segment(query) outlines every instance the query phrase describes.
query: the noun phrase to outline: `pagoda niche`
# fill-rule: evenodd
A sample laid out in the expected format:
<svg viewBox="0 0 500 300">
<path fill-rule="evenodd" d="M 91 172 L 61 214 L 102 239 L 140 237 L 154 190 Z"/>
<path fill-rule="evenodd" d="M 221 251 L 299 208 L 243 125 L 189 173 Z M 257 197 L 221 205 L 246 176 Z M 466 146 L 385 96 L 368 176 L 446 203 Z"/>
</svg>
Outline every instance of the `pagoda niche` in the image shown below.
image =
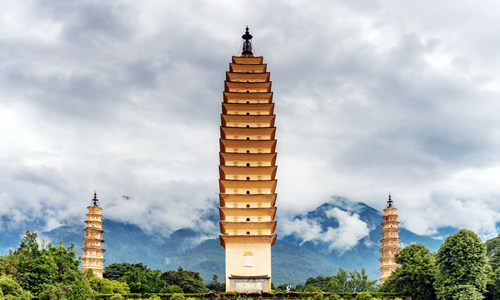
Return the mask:
<svg viewBox="0 0 500 300">
<path fill-rule="evenodd" d="M 101 213 L 102 208 L 98 206 L 98 201 L 96 193 L 94 193 L 94 197 L 90 206 L 88 206 L 87 220 L 85 221 L 86 227 L 83 231 L 85 232 L 83 252 L 82 263 L 82 272 L 85 272 L 90 269 L 97 276 L 102 278 L 104 270 L 103 266 L 104 260 L 103 255 L 105 251 L 102 246 L 104 242 L 103 237 L 104 232 L 102 228 L 103 223 L 102 220 L 103 216 Z"/>
<path fill-rule="evenodd" d="M 397 220 L 398 216 L 396 212 L 398 210 L 393 206 L 393 202 L 390 194 L 387 205 L 387 206 L 384 210 L 383 222 L 381 224 L 383 228 L 381 229 L 382 238 L 380 241 L 382 245 L 380 250 L 381 254 L 381 258 L 378 260 L 382 263 L 380 269 L 381 275 L 380 281 L 382 285 L 393 271 L 401 266 L 395 262 L 395 256 L 400 250 L 399 242 L 400 242 L 398 225 L 399 223 Z"/>
<path fill-rule="evenodd" d="M 247 26 L 244 36 L 243 50 L 241 56 L 233 56 L 227 72 L 223 97 L 220 133 L 220 165 L 219 169 L 220 179 L 220 243 L 225 248 L 226 278 L 226 291 L 269 291 L 271 284 L 271 247 L 276 239 L 275 229 L 277 223 L 274 219 L 276 212 L 275 202 L 277 196 L 275 192 L 277 182 L 275 178 L 277 169 L 276 162 L 276 133 L 273 97 L 271 90 L 270 74 L 267 70 L 267 65 L 263 63 L 263 57 L 253 56 L 251 37 Z"/>
</svg>

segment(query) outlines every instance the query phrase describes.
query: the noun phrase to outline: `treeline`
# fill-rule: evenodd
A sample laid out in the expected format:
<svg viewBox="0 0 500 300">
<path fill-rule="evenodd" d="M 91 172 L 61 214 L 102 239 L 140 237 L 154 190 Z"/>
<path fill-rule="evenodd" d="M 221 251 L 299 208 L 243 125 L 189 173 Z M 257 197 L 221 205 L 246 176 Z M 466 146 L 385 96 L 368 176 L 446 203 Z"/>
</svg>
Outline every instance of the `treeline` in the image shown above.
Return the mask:
<svg viewBox="0 0 500 300">
<path fill-rule="evenodd" d="M 431 253 L 423 244 L 416 244 L 405 247 L 396 255 L 396 261 L 402 267 L 395 270 L 381 288 L 382 291 L 395 292 L 410 296 L 414 299 L 468 299 L 472 300 L 479 299 L 500 299 L 500 235 L 484 243 L 480 239 L 473 231 L 461 230 L 455 234 L 449 236 L 441 246 L 437 253 Z"/>
<path fill-rule="evenodd" d="M 183 270 L 180 266 L 177 271 L 166 271 L 152 270 L 141 263 L 133 264 L 124 263 L 108 265 L 105 269 L 104 278 L 95 277 L 91 270 L 84 274 L 79 270 L 80 260 L 76 255 L 74 244 L 67 248 L 63 246 L 61 242 L 57 245 L 38 243 L 37 234 L 27 231 L 18 249 L 14 251 L 9 251 L 9 255 L 0 257 L 0 299 L 57 299 L 80 300 L 106 295 L 106 298 L 117 299 L 124 299 L 125 295 L 152 293 L 195 293 L 225 290 L 225 285 L 217 282 L 217 278 L 215 275 L 210 284 L 206 285 L 198 272 Z"/>
</svg>

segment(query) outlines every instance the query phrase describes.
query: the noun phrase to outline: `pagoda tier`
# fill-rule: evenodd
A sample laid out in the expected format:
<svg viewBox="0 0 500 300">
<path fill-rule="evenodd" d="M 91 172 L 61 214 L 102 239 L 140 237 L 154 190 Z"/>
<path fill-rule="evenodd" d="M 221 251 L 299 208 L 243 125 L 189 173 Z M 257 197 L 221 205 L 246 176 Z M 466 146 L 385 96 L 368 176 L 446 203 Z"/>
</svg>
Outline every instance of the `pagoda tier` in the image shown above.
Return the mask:
<svg viewBox="0 0 500 300">
<path fill-rule="evenodd" d="M 379 250 L 381 253 L 381 257 L 379 260 L 381 263 L 381 267 L 380 269 L 381 275 L 380 281 L 382 285 L 394 270 L 401 266 L 395 262 L 395 255 L 399 252 L 400 248 L 399 243 L 401 240 L 399 237 L 399 231 L 398 227 L 399 223 L 397 220 L 397 209 L 393 206 L 393 202 L 389 194 L 389 198 L 387 206 L 384 210 L 383 222 L 382 223 L 383 229 L 379 232 L 382 234 L 382 238 L 380 241 L 382 245 L 381 249 Z"/>
<path fill-rule="evenodd" d="M 223 96 L 224 98 L 223 102 L 229 104 L 233 103 L 256 104 L 261 104 L 272 103 L 273 94 L 272 92 L 264 93 L 254 93 L 228 92 L 224 92 Z"/>
<path fill-rule="evenodd" d="M 220 203 L 221 207 L 235 207 L 233 208 L 244 207 L 246 208 L 255 207 L 259 208 L 264 207 L 274 207 L 277 195 L 278 194 L 265 194 L 267 195 L 258 194 L 256 195 L 220 194 Z"/>
<path fill-rule="evenodd" d="M 82 272 L 91 269 L 95 275 L 102 278 L 104 270 L 103 266 L 104 260 L 103 255 L 105 251 L 102 246 L 104 242 L 103 237 L 104 231 L 102 228 L 103 225 L 101 212 L 102 208 L 98 206 L 98 200 L 95 192 L 91 206 L 87 207 L 89 211 L 86 215 L 87 217 L 86 224 L 86 228 L 82 230 L 85 232 L 84 242 L 82 262 Z"/>
<path fill-rule="evenodd" d="M 220 241 L 226 252 L 226 290 L 231 291 L 269 291 L 271 283 L 271 248 L 276 238 L 275 230 L 277 223 L 274 219 L 276 214 L 276 192 L 276 133 L 272 85 L 267 67 L 262 57 L 255 57 L 251 50 L 251 36 L 247 30 L 244 37 L 243 55 L 232 58 L 226 77 L 223 96 L 220 133 L 220 165 L 219 169 L 220 203 Z"/>
</svg>

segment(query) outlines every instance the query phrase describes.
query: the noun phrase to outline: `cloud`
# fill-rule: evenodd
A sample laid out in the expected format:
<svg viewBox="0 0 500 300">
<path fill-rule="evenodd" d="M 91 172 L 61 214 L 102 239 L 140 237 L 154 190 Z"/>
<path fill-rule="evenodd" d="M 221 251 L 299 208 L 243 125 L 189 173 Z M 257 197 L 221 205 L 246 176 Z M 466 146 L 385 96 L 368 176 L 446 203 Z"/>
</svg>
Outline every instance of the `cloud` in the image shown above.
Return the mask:
<svg viewBox="0 0 500 300">
<path fill-rule="evenodd" d="M 367 237 L 370 231 L 367 224 L 361 220 L 358 214 L 342 210 L 335 207 L 325 212 L 328 219 L 335 219 L 339 224 L 337 228 L 329 227 L 325 228 L 321 224 L 321 220 L 308 218 L 297 218 L 292 220 L 284 219 L 280 220 L 280 227 L 283 235 L 296 235 L 302 240 L 302 244 L 311 241 L 315 243 L 320 241 L 329 244 L 329 250 L 335 250 L 346 251 L 356 246 L 363 238 Z"/>
<path fill-rule="evenodd" d="M 149 3 L 84 1 L 40 3 L 33 1 L 5 1 L 0 23 L 0 132 L 3 137 L 0 164 L 2 216 L 9 218 L 9 226 L 27 226 L 30 220 L 39 219 L 38 228 L 48 228 L 70 222 L 81 222 L 93 191 L 97 190 L 108 217 L 136 224 L 147 230 L 167 233 L 185 226 L 218 231 L 199 222 L 199 217 L 217 206 L 218 143 L 223 82 L 232 55 L 237 55 L 244 27 L 250 25 L 255 50 L 268 63 L 276 101 L 278 152 L 278 202 L 280 217 L 286 218 L 313 209 L 336 194 L 382 209 L 388 193 L 393 193 L 404 226 L 418 233 L 431 233 L 441 226 L 470 227 L 486 236 L 494 233 L 498 221 L 500 188 L 492 178 L 500 178 L 500 122 L 496 112 L 500 110 L 499 96 L 500 44 L 497 38 L 498 3 L 479 6 L 464 1 L 443 4 L 429 12 L 430 1 L 399 4 L 322 1 L 312 4 L 299 1 L 247 2 L 154 1 Z M 319 231 L 313 221 L 302 221 L 311 234 L 329 240 L 344 240 L 342 233 Z"/>
</svg>

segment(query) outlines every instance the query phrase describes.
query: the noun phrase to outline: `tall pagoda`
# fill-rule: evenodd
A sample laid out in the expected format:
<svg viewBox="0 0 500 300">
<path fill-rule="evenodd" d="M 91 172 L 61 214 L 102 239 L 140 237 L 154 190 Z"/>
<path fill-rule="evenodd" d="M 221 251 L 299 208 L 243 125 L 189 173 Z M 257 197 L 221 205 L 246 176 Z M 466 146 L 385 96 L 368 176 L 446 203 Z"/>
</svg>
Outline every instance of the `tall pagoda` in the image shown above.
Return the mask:
<svg viewBox="0 0 500 300">
<path fill-rule="evenodd" d="M 401 240 L 398 235 L 400 231 L 398 227 L 399 222 L 397 220 L 398 216 L 396 212 L 398 210 L 393 206 L 393 202 L 391 199 L 391 195 L 389 195 L 387 206 L 384 210 L 383 222 L 381 224 L 383 228 L 380 233 L 382 234 L 382 238 L 380 241 L 382 246 L 380 250 L 381 254 L 381 258 L 379 260 L 381 263 L 381 268 L 380 269 L 381 275 L 380 281 L 382 285 L 385 281 L 391 274 L 395 270 L 401 266 L 395 262 L 395 255 L 399 252 L 400 248 L 399 243 Z"/>
<path fill-rule="evenodd" d="M 276 212 L 275 202 L 277 196 L 275 192 L 277 181 L 275 177 L 277 169 L 276 162 L 276 133 L 273 97 L 271 90 L 270 74 L 267 70 L 267 65 L 263 63 L 263 57 L 254 56 L 251 41 L 252 37 L 247 26 L 244 36 L 243 49 L 241 56 L 233 56 L 226 76 L 222 107 L 220 134 L 220 181 L 220 243 L 225 248 L 226 280 L 226 291 L 269 291 L 271 284 L 271 247 L 276 239 L 275 229 L 277 223 L 274 219 Z"/>
<path fill-rule="evenodd" d="M 91 269 L 95 275 L 102 278 L 104 270 L 103 266 L 104 260 L 103 255 L 105 251 L 102 246 L 104 242 L 103 237 L 104 232 L 102 228 L 103 223 L 102 220 L 103 216 L 101 213 L 102 208 L 98 204 L 98 200 L 95 192 L 92 200 L 91 205 L 87 207 L 88 209 L 86 224 L 86 228 L 84 230 L 85 234 L 83 251 L 82 264 L 82 272 L 86 272 L 86 270 Z"/>
</svg>

